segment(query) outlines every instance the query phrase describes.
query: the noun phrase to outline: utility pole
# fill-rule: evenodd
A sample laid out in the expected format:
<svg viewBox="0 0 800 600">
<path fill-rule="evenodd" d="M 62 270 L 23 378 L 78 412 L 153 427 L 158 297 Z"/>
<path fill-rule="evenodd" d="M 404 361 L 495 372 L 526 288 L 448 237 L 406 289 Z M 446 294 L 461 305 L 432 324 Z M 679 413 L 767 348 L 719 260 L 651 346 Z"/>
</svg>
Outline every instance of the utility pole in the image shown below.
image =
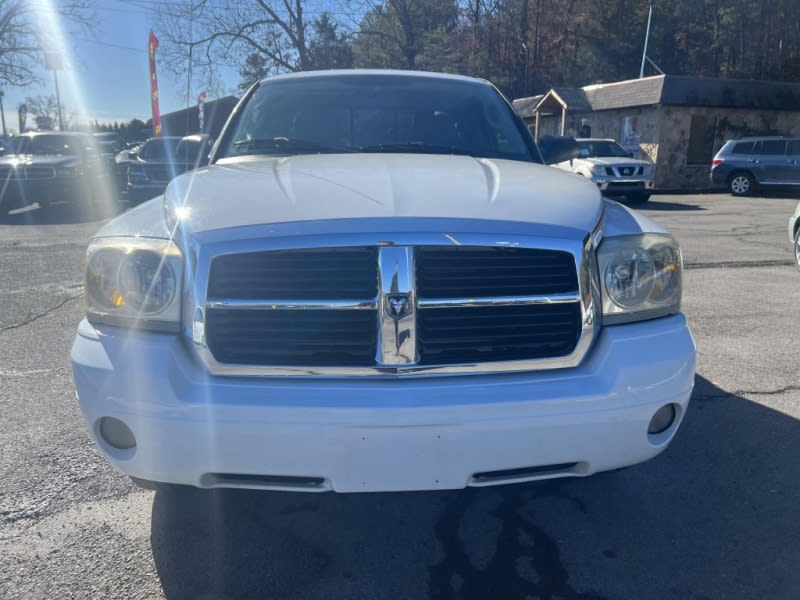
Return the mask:
<svg viewBox="0 0 800 600">
<path fill-rule="evenodd" d="M 5 119 L 3 105 L 4 90 L 0 89 L 0 119 L 2 122 L 2 126 L 3 136 L 6 136 L 7 134 Z"/>
<path fill-rule="evenodd" d="M 529 53 L 527 45 L 523 41 L 522 46 L 525 52 L 524 71 L 524 90 L 523 97 L 527 97 L 528 93 L 528 71 Z"/>
<path fill-rule="evenodd" d="M 53 71 L 54 77 L 54 82 L 56 94 L 59 125 L 59 132 L 64 130 L 61 102 L 60 99 L 60 93 L 58 84 L 57 71 L 62 68 L 63 64 L 62 63 L 61 56 L 55 52 L 45 52 L 45 68 Z"/>
<path fill-rule="evenodd" d="M 540 22 L 541 4 L 541 0 L 537 0 L 535 21 L 534 48 L 534 66 L 538 65 L 540 61 Z"/>
<path fill-rule="evenodd" d="M 193 1 L 190 6 L 189 21 L 189 41 L 188 64 L 187 79 L 186 102 L 186 135 L 191 134 L 190 127 L 191 90 L 193 59 L 193 45 L 192 41 L 193 33 Z"/>
<path fill-rule="evenodd" d="M 57 101 L 57 105 L 59 124 L 59 131 L 64 131 L 62 111 L 57 75 L 57 70 L 53 69 L 55 88 Z"/>
<path fill-rule="evenodd" d="M 652 2 L 649 7 L 649 11 L 647 25 L 645 40 L 640 72 L 639 79 L 643 78 L 644 76 L 645 61 L 647 60 L 647 50 L 648 46 L 650 29 L 651 25 L 652 11 Z"/>
</svg>

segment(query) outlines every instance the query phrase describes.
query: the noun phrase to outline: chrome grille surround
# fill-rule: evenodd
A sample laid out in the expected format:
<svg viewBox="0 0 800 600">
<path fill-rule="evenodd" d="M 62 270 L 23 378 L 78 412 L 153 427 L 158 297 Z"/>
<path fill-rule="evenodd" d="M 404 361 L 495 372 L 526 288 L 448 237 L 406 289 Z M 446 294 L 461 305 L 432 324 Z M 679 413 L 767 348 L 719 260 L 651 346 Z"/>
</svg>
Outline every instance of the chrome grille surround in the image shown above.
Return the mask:
<svg viewBox="0 0 800 600">
<path fill-rule="evenodd" d="M 189 254 L 190 263 L 185 272 L 197 274 L 184 297 L 184 314 L 193 316 L 184 330 L 199 358 L 212 375 L 238 377 L 411 377 L 523 372 L 576 367 L 588 352 L 599 330 L 599 283 L 593 273 L 594 252 L 602 236 L 602 220 L 596 230 L 581 240 L 554 238 L 548 236 L 444 232 L 338 233 L 292 237 L 251 237 L 196 246 Z M 376 361 L 374 365 L 364 367 L 243 365 L 218 362 L 208 347 L 205 335 L 205 310 L 234 307 L 243 310 L 295 309 L 300 310 L 328 309 L 349 310 L 378 309 Z M 416 335 L 416 311 L 435 306 L 519 306 L 555 303 L 579 303 L 581 318 L 580 336 L 573 351 L 565 356 L 519 360 L 474 362 L 440 365 L 419 365 Z M 218 255 L 264 251 L 324 248 L 346 248 L 355 246 L 377 246 L 379 250 L 379 293 L 375 299 L 356 299 L 351 302 L 297 301 L 243 301 L 206 298 L 211 261 Z M 567 252 L 574 258 L 579 287 L 576 293 L 540 296 L 489 297 L 427 300 L 416 298 L 414 286 L 414 248 L 422 246 L 445 246 L 451 245 L 524 248 Z M 393 301 L 402 306 L 405 298 L 409 311 L 392 315 L 388 304 Z"/>
</svg>

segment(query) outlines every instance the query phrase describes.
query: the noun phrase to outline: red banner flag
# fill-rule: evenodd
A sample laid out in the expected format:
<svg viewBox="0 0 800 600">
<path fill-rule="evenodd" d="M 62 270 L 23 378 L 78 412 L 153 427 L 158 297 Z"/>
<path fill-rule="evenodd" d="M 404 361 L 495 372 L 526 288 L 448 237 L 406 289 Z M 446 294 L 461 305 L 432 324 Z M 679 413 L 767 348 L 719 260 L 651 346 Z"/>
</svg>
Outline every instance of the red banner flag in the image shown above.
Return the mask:
<svg viewBox="0 0 800 600">
<path fill-rule="evenodd" d="M 155 55 L 159 42 L 152 30 L 149 34 L 149 41 L 148 48 L 151 96 L 152 118 L 154 134 L 157 138 L 162 135 L 162 131 L 158 98 L 158 89 L 156 69 Z"/>
</svg>

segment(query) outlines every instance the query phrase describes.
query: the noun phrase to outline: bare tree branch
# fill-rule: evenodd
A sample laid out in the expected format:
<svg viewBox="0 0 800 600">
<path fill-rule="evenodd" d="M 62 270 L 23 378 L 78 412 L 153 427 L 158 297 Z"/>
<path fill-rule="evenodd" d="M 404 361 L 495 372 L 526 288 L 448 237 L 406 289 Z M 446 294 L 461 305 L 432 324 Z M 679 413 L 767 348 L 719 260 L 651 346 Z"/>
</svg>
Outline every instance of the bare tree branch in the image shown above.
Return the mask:
<svg viewBox="0 0 800 600">
<path fill-rule="evenodd" d="M 46 10 L 52 10 L 56 21 L 64 30 L 75 29 L 89 31 L 92 17 L 90 0 L 64 0 L 58 1 L 47 7 L 37 4 L 32 0 L 0 0 L 0 83 L 12 86 L 26 86 L 40 79 L 40 70 L 43 65 L 43 54 L 45 50 L 62 51 L 57 44 L 57 39 L 63 37 L 63 31 L 49 31 L 45 21 L 42 17 Z"/>
</svg>

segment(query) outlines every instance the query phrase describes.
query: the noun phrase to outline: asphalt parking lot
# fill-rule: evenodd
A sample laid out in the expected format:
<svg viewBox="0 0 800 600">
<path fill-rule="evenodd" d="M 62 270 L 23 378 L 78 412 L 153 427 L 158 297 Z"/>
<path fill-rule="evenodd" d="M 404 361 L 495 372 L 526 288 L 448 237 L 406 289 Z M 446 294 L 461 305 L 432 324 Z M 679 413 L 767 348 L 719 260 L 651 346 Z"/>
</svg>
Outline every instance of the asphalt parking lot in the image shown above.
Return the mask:
<svg viewBox="0 0 800 600">
<path fill-rule="evenodd" d="M 800 599 L 800 363 L 797 350 L 800 337 L 800 273 L 794 265 L 785 226 L 798 198 L 709 195 L 656 195 L 641 211 L 671 229 L 683 245 L 686 268 L 684 307 L 698 344 L 699 360 L 694 398 L 681 431 L 670 448 L 653 461 L 623 471 L 586 478 L 450 492 L 352 495 L 231 492 L 142 492 L 105 463 L 88 436 L 74 398 L 67 353 L 82 312 L 82 255 L 97 220 L 56 205 L 46 213 L 33 208 L 0 218 L 0 597 L 27 599 L 74 598 L 198 598 L 365 599 L 369 598 L 560 599 Z"/>
</svg>

